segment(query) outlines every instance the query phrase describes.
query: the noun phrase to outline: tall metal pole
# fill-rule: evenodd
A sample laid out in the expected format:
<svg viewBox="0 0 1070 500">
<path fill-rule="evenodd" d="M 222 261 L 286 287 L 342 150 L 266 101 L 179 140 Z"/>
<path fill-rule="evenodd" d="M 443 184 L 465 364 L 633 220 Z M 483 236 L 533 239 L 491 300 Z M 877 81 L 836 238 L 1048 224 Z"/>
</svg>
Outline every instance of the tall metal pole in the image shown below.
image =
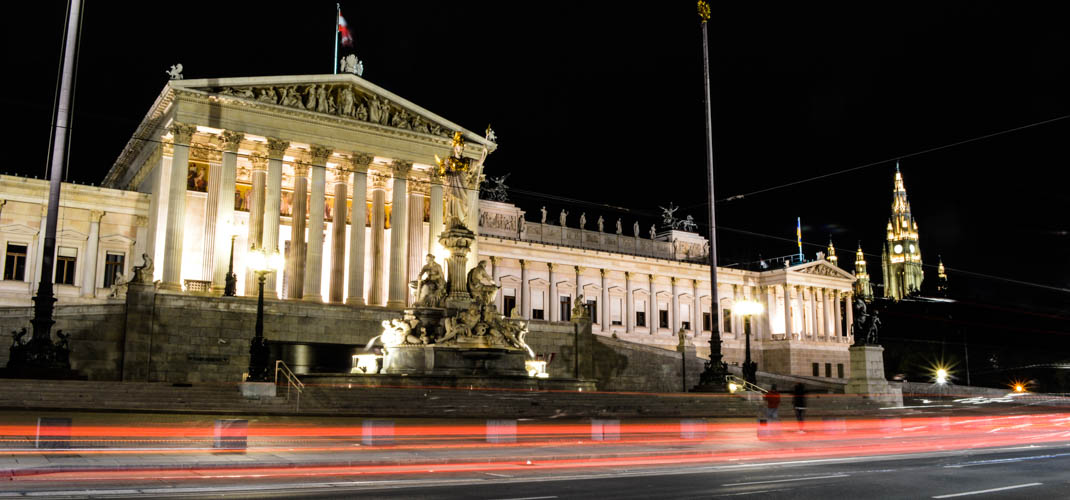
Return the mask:
<svg viewBox="0 0 1070 500">
<path fill-rule="evenodd" d="M 710 14 L 709 5 L 703 0 L 699 0 L 698 5 L 703 46 L 703 68 L 705 95 L 704 105 L 706 116 L 706 139 L 709 221 L 709 262 L 711 290 L 711 309 L 710 356 L 701 375 L 699 385 L 693 390 L 703 392 L 726 392 L 726 382 L 727 368 L 722 360 L 719 313 L 719 303 L 717 289 L 717 253 L 713 161 L 712 114 L 710 92 L 707 25 Z"/>
</svg>

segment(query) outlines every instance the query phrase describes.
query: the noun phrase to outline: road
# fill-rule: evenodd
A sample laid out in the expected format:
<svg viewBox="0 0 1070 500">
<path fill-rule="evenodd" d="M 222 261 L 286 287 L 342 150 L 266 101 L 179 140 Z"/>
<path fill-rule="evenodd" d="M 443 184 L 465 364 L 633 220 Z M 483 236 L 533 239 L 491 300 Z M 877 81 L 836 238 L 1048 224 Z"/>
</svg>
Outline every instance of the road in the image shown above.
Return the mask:
<svg viewBox="0 0 1070 500">
<path fill-rule="evenodd" d="M 757 462 L 719 465 L 543 470 L 536 464 L 529 470 L 502 472 L 427 473 L 360 479 L 327 476 L 295 480 L 291 478 L 270 478 L 265 481 L 221 477 L 187 481 L 86 481 L 62 484 L 27 484 L 25 488 L 5 488 L 0 497 L 73 498 L 295 498 L 486 499 L 513 500 L 667 498 L 877 498 L 1065 498 L 1070 490 L 1070 443 L 1064 444 L 950 452 L 930 452 L 892 456 Z"/>
</svg>

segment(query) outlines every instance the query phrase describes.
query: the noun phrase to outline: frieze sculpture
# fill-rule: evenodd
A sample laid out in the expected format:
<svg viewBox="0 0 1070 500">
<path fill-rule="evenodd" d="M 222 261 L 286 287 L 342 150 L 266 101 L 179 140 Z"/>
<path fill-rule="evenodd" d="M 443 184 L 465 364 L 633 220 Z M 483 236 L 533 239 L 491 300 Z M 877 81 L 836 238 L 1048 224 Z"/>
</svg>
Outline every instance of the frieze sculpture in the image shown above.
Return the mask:
<svg viewBox="0 0 1070 500">
<path fill-rule="evenodd" d="M 410 282 L 410 287 L 414 289 L 416 293 L 416 298 L 415 305 L 419 307 L 441 307 L 443 301 L 447 293 L 445 276 L 441 266 L 436 262 L 433 254 L 428 254 L 425 258 L 425 264 L 421 269 L 418 276 L 418 280 Z"/>
<path fill-rule="evenodd" d="M 169 75 L 169 79 L 174 80 L 183 80 L 182 70 L 183 72 L 183 66 L 181 63 L 177 63 L 171 66 L 169 70 L 165 70 L 165 73 Z"/>
<path fill-rule="evenodd" d="M 453 135 L 450 131 L 373 94 L 361 92 L 358 88 L 348 84 L 312 84 L 302 85 L 240 87 L 223 87 L 217 90 L 220 94 L 254 101 L 352 118 L 362 121 L 448 138 Z M 362 71 L 362 62 L 357 59 L 356 64 Z M 181 71 L 181 64 L 171 68 Z M 347 71 L 349 62 L 345 62 Z M 180 72 L 176 79 L 181 79 Z"/>
<path fill-rule="evenodd" d="M 459 131 L 454 134 L 452 142 L 452 153 L 449 157 L 442 159 L 435 155 L 437 166 L 436 174 L 446 179 L 447 193 L 447 229 L 467 227 L 469 190 L 476 187 L 481 175 L 482 165 L 489 151 L 484 147 L 480 158 L 476 160 L 463 157 L 464 143 L 463 134 Z"/>
</svg>

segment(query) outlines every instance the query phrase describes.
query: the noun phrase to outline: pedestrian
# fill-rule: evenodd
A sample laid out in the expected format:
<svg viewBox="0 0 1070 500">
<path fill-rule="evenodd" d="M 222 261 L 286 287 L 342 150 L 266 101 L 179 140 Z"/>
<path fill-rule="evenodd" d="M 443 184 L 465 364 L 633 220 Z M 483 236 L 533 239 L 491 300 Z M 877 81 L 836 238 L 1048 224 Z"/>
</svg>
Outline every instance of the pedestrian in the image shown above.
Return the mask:
<svg viewBox="0 0 1070 500">
<path fill-rule="evenodd" d="M 802 383 L 797 383 L 794 388 L 793 395 L 793 405 L 798 425 L 798 432 L 800 433 L 804 432 L 803 429 L 804 415 L 806 407 L 806 397 L 805 388 Z"/>
<path fill-rule="evenodd" d="M 778 414 L 778 409 L 780 402 L 781 396 L 777 389 L 776 384 L 772 384 L 770 390 L 763 396 L 766 404 L 766 418 L 770 421 L 775 421 L 779 419 Z"/>
</svg>

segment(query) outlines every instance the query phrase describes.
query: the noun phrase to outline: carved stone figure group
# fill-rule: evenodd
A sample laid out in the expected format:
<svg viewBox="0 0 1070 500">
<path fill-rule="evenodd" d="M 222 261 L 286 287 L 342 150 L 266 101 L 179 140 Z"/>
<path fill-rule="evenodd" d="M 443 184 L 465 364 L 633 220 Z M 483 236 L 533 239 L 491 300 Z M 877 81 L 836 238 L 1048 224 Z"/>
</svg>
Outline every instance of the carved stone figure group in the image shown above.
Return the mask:
<svg viewBox="0 0 1070 500">
<path fill-rule="evenodd" d="M 446 294 L 446 281 L 444 273 L 440 265 L 436 263 L 434 255 L 428 254 L 425 259 L 425 264 L 421 269 L 418 276 L 418 280 L 410 282 L 410 287 L 414 289 L 416 293 L 416 298 L 415 305 L 419 307 L 441 307 L 444 298 Z"/>
<path fill-rule="evenodd" d="M 365 93 L 348 84 L 313 84 L 305 85 L 247 87 L 224 87 L 219 90 L 220 94 L 317 112 L 354 118 L 363 121 L 450 138 L 452 133 L 438 125 L 374 95 Z M 362 72 L 363 67 L 360 61 L 355 62 Z M 344 63 L 348 71 L 349 60 L 343 59 Z"/>
</svg>

